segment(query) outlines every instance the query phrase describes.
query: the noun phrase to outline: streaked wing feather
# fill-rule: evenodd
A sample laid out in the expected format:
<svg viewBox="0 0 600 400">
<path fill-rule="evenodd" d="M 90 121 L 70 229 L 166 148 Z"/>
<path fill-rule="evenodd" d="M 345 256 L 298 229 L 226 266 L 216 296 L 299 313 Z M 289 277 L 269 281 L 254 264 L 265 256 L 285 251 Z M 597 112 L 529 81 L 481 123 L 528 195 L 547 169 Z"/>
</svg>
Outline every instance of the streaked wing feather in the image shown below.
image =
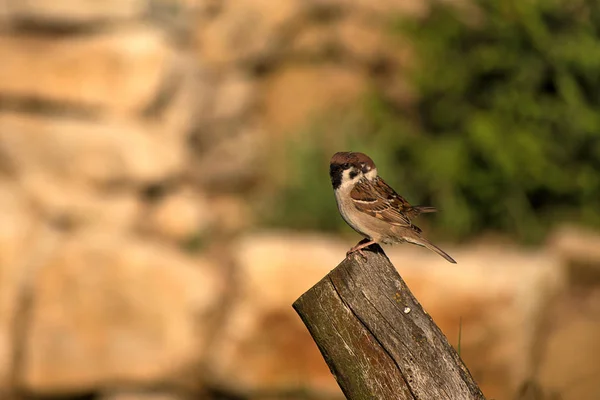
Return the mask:
<svg viewBox="0 0 600 400">
<path fill-rule="evenodd" d="M 394 225 L 403 226 L 412 226 L 410 219 L 405 215 L 404 210 L 410 210 L 411 206 L 405 199 L 400 196 L 388 185 L 382 179 L 377 179 L 373 182 L 365 179 L 357 183 L 350 194 L 356 208 L 360 211 Z"/>
<path fill-rule="evenodd" d="M 401 196 L 391 187 L 382 179 L 376 178 L 374 182 L 377 189 L 377 193 L 379 193 L 383 196 L 385 196 L 385 199 L 393 203 L 393 205 L 401 211 L 404 212 L 409 209 L 412 208 L 408 201 Z"/>
</svg>

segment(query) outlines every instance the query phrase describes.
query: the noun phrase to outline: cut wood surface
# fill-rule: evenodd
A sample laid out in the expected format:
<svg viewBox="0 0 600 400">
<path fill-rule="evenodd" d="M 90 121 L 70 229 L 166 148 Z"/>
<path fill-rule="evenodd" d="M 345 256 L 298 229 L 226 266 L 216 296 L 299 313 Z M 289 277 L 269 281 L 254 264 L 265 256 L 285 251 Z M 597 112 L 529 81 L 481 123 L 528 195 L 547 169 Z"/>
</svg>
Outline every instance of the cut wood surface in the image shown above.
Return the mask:
<svg viewBox="0 0 600 400">
<path fill-rule="evenodd" d="M 399 399 L 441 400 L 484 399 L 483 395 L 457 353 L 448 342 L 445 336 L 415 298 L 379 245 L 372 245 L 364 252 L 366 260 L 356 253 L 348 257 L 325 277 L 300 297 L 293 305 L 311 334 L 346 397 L 351 400 L 374 399 L 390 400 Z"/>
</svg>

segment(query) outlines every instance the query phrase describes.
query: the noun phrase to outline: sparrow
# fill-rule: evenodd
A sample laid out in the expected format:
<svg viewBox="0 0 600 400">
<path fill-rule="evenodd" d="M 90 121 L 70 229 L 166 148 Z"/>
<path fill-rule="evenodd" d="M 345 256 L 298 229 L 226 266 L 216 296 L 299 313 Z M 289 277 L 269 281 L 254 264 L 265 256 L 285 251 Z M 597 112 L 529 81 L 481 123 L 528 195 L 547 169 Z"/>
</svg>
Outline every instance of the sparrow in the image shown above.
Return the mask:
<svg viewBox="0 0 600 400">
<path fill-rule="evenodd" d="M 457 263 L 454 259 L 422 236 L 422 230 L 412 223 L 411 219 L 423 213 L 429 213 L 437 211 L 434 207 L 420 206 L 412 206 L 380 177 L 372 159 L 365 154 L 358 152 L 338 152 L 333 155 L 330 161 L 330 176 L 339 212 L 347 224 L 368 240 L 353 247 L 347 252 L 347 256 L 357 251 L 363 257 L 362 249 L 374 243 L 382 244 L 391 244 L 407 242 L 421 246 L 433 251 L 452 263 Z"/>
</svg>

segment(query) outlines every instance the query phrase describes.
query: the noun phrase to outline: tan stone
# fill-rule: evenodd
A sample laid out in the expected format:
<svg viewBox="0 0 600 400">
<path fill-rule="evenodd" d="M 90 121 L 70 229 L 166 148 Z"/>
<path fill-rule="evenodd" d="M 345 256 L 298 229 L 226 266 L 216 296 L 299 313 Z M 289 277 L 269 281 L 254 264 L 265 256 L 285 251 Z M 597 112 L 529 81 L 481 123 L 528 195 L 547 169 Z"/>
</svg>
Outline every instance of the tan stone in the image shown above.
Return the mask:
<svg viewBox="0 0 600 400">
<path fill-rule="evenodd" d="M 99 122 L 85 121 L 61 117 L 37 116 L 7 112 L 0 114 L 0 154 L 8 160 L 17 173 L 23 176 L 35 176 L 42 175 L 47 180 L 65 179 L 73 183 L 100 183 L 104 184 L 127 181 L 140 182 L 153 182 L 164 178 L 177 172 L 183 160 L 180 143 L 173 142 L 165 139 L 155 127 L 116 120 Z"/>
<path fill-rule="evenodd" d="M 95 111 L 122 114 L 139 113 L 153 101 L 165 76 L 169 71 L 172 53 L 162 34 L 156 30 L 141 27 L 114 31 L 104 34 L 77 36 L 52 37 L 0 34 L 0 59 L 4 61 L 0 67 L 0 94 L 6 98 L 23 98 L 60 103 L 65 107 L 87 108 Z"/>
<path fill-rule="evenodd" d="M 30 260 L 30 255 L 34 247 L 32 243 L 35 237 L 36 229 L 35 219 L 22 194 L 18 187 L 4 181 L 0 183 L 0 213 L 2 221 L 0 225 L 0 392 L 6 389 L 11 379 L 11 373 L 14 354 L 14 325 L 22 283 L 25 278 L 26 263 Z"/>
<path fill-rule="evenodd" d="M 141 210 L 141 201 L 137 193 L 133 191 L 103 191 L 84 185 L 58 179 L 51 179 L 47 176 L 39 174 L 31 174 L 23 176 L 21 183 L 27 199 L 41 216 L 49 221 L 65 225 L 71 228 L 86 228 L 95 227 L 111 231 L 125 231 L 134 227 Z"/>
<path fill-rule="evenodd" d="M 290 44 L 286 49 L 292 57 L 308 59 L 325 59 L 332 49 L 340 49 L 341 45 L 337 31 L 338 27 L 333 24 L 308 24 L 304 28 L 298 31 L 293 38 Z"/>
<path fill-rule="evenodd" d="M 415 296 L 446 335 L 450 343 L 456 348 L 458 344 L 458 334 L 461 329 L 461 356 L 487 398 L 503 399 L 512 397 L 519 386 L 532 370 L 532 353 L 540 323 L 540 315 L 546 308 L 548 303 L 562 288 L 565 278 L 559 260 L 550 254 L 543 252 L 526 251 L 506 246 L 485 246 L 457 249 L 439 244 L 458 261 L 456 266 L 448 264 L 444 259 L 424 249 L 407 245 L 396 246 L 386 251 Z"/>
<path fill-rule="evenodd" d="M 146 6 L 146 2 L 142 0 L 110 0 L 106 1 L 88 0 L 56 0 L 51 2 L 43 0 L 19 0 L 10 2 L 10 13 L 13 20 L 22 20 L 56 24 L 87 24 L 117 20 L 130 19 L 141 16 L 144 11 Z"/>
<path fill-rule="evenodd" d="M 511 398 L 517 386 L 530 370 L 530 353 L 538 322 L 537 318 L 549 297 L 558 290 L 562 277 L 555 258 L 542 253 L 531 253 L 516 249 L 482 247 L 470 249 L 455 249 L 442 245 L 459 262 L 456 267 L 435 254 L 415 246 L 402 245 L 385 249 L 417 298 L 448 337 L 451 344 L 457 346 L 459 326 L 462 319 L 461 355 L 488 398 Z M 249 390 L 256 390 L 268 387 L 292 387 L 296 385 L 316 390 L 333 391 L 337 387 L 306 330 L 290 306 L 294 300 L 341 262 L 352 243 L 346 243 L 321 235 L 298 235 L 276 232 L 247 237 L 236 246 L 241 285 L 233 310 L 211 358 L 214 362 L 215 376 L 235 382 Z"/>
<path fill-rule="evenodd" d="M 358 17 L 348 18 L 342 19 L 336 27 L 339 36 L 344 49 L 359 61 L 366 62 L 372 61 L 382 57 L 388 52 L 392 52 L 394 47 L 389 39 L 391 35 L 381 23 L 377 23 Z"/>
<path fill-rule="evenodd" d="M 11 0 L 0 0 L 0 26 L 4 25 L 5 26 L 9 23 L 10 17 L 9 9 L 8 6 L 8 2 Z"/>
<path fill-rule="evenodd" d="M 238 0 L 234 2 L 225 2 L 217 18 L 198 31 L 198 39 L 201 44 L 201 53 L 204 60 L 212 65 L 224 65 L 250 59 L 257 59 L 271 55 L 276 49 L 276 40 L 282 29 L 294 19 L 298 17 L 301 2 L 294 0 L 273 1 L 269 0 Z"/>
<path fill-rule="evenodd" d="M 211 317 L 222 290 L 222 281 L 211 265 L 202 260 L 188 258 L 156 243 L 149 243 L 110 233 L 88 232 L 66 238 L 39 271 L 33 288 L 34 298 L 22 379 L 24 387 L 34 392 L 79 391 L 119 383 L 150 383 L 158 380 L 164 382 L 174 378 L 175 373 L 195 366 L 202 357 L 207 336 L 211 331 Z"/>
<path fill-rule="evenodd" d="M 236 233 L 253 226 L 255 221 L 252 206 L 249 201 L 239 196 L 226 195 L 216 195 L 211 198 L 212 210 L 214 217 L 217 222 L 214 227 L 218 232 L 227 234 Z"/>
<path fill-rule="evenodd" d="M 293 66 L 285 67 L 268 77 L 260 91 L 264 97 L 263 103 L 264 111 L 263 116 L 266 131 L 279 134 L 298 129 L 309 123 L 313 118 L 335 107 L 352 104 L 367 86 L 362 74 L 340 66 L 326 64 L 313 66 Z"/>
<path fill-rule="evenodd" d="M 202 74 L 204 70 L 203 66 L 195 61 L 191 55 L 183 55 L 179 54 L 174 65 L 174 79 L 177 79 L 175 93 L 171 95 L 165 108 L 161 111 L 160 115 L 152 115 L 153 121 L 154 119 L 164 132 L 165 140 L 175 140 L 179 142 L 187 148 L 189 135 L 197 125 L 198 119 L 205 117 L 205 111 L 208 103 L 213 101 L 209 88 L 212 84 L 211 80 L 206 77 Z"/>
<path fill-rule="evenodd" d="M 160 200 L 158 204 L 152 206 L 152 210 L 142 223 L 151 232 L 172 240 L 180 242 L 187 240 L 199 233 L 205 232 L 214 221 L 215 214 L 212 206 L 208 198 L 200 194 L 189 189 L 184 189 L 170 194 Z"/>
<path fill-rule="evenodd" d="M 132 391 L 117 391 L 117 392 L 108 394 L 102 397 L 101 400 L 184 400 L 185 398 L 176 394 L 159 392 L 145 391 L 138 391 L 140 392 Z"/>
<path fill-rule="evenodd" d="M 353 11 L 362 14 L 368 13 L 375 16 L 384 17 L 391 14 L 410 15 L 422 15 L 427 9 L 427 3 L 422 2 L 402 1 L 378 0 L 311 0 L 307 2 L 309 6 L 321 8 L 326 7 L 351 12 Z"/>
<path fill-rule="evenodd" d="M 248 77 L 237 74 L 232 74 L 228 76 L 217 90 L 217 95 L 215 102 L 213 113 L 214 118 L 221 119 L 225 119 L 240 118 L 245 113 L 249 111 L 255 97 L 256 88 L 254 82 Z"/>
<path fill-rule="evenodd" d="M 190 175 L 200 184 L 215 191 L 239 191 L 253 182 L 263 171 L 261 170 L 264 154 L 263 150 L 265 146 L 265 135 L 260 127 L 241 127 L 232 136 L 213 144 L 206 152 L 198 156 L 190 167 Z"/>
<path fill-rule="evenodd" d="M 360 0 L 351 3 L 356 7 L 365 11 L 372 12 L 382 16 L 393 14 L 412 16 L 420 16 L 425 14 L 428 9 L 428 4 L 425 2 L 399 1 L 378 0 Z"/>
<path fill-rule="evenodd" d="M 250 391 L 261 391 L 275 388 L 286 390 L 302 388 L 310 391 L 341 396 L 341 392 L 308 332 L 291 306 L 294 300 L 315 283 L 340 261 L 336 248 L 343 250 L 339 243 L 331 240 L 316 238 L 281 237 L 271 236 L 250 237 L 235 244 L 240 286 L 235 292 L 233 308 L 227 316 L 226 322 L 211 350 L 207 365 L 213 378 L 224 385 L 234 386 L 235 390 Z"/>
<path fill-rule="evenodd" d="M 553 233 L 549 240 L 548 246 L 549 250 L 557 254 L 563 261 L 567 267 L 569 278 L 572 282 L 577 282 L 585 284 L 600 284 L 600 234 L 595 230 L 564 226 Z"/>
<path fill-rule="evenodd" d="M 542 354 L 538 377 L 539 382 L 548 397 L 553 396 L 562 400 L 596 400 L 600 392 L 600 364 L 599 360 L 600 350 L 600 321 L 598 317 L 600 313 L 600 286 L 584 294 L 581 290 L 574 290 L 566 293 L 555 301 L 552 307 L 548 309 L 548 325 L 542 335 Z"/>
</svg>

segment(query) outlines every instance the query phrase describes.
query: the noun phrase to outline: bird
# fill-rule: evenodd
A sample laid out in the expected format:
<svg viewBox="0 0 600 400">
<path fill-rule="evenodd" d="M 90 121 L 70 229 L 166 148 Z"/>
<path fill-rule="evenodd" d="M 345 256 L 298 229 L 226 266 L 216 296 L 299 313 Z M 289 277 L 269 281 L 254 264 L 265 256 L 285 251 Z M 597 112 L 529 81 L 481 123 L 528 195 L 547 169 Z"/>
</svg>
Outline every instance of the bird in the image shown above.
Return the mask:
<svg viewBox="0 0 600 400">
<path fill-rule="evenodd" d="M 368 240 L 365 242 L 361 241 L 347 252 L 347 256 L 357 252 L 364 257 L 362 249 L 374 243 L 383 244 L 409 243 L 424 247 L 438 254 L 451 263 L 457 262 L 445 252 L 422 236 L 422 230 L 411 222 L 412 218 L 424 213 L 430 213 L 438 211 L 433 207 L 425 206 L 412 206 L 380 177 L 372 159 L 364 153 L 356 152 L 337 152 L 331 157 L 329 173 L 339 212 L 348 225 Z"/>
</svg>

